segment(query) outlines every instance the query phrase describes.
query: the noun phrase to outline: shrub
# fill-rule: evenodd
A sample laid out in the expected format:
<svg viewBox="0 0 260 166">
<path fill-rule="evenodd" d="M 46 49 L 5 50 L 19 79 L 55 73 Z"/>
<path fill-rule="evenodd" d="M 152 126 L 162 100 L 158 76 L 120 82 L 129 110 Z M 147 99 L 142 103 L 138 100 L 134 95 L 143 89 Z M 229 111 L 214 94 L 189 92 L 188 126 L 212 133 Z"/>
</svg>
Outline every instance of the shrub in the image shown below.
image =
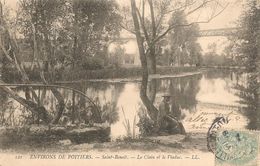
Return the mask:
<svg viewBox="0 0 260 166">
<path fill-rule="evenodd" d="M 154 133 L 155 125 L 154 121 L 150 119 L 150 117 L 148 115 L 146 110 L 144 109 L 146 108 L 141 108 L 138 114 L 139 118 L 139 121 L 137 125 L 139 128 L 139 129 L 141 136 L 149 136 L 153 134 Z"/>
<path fill-rule="evenodd" d="M 104 61 L 102 59 L 94 57 L 86 57 L 82 62 L 81 67 L 82 65 L 83 69 L 88 70 L 94 70 L 103 69 L 104 63 Z"/>
</svg>

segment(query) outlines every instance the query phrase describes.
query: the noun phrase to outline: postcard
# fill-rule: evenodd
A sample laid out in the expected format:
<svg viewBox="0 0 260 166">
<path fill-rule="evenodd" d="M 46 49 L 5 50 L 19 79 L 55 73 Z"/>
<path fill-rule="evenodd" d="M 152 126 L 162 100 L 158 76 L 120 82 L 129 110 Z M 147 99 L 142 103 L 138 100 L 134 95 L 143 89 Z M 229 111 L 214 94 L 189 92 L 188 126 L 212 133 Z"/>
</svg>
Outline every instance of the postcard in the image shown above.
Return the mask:
<svg viewBox="0 0 260 166">
<path fill-rule="evenodd" d="M 0 0 L 0 166 L 61 165 L 126 165 L 133 166 L 137 165 L 214 166 L 260 166 L 259 156 L 260 116 L 260 21 L 260 0 L 231 0 L 227 1 L 215 0 Z"/>
</svg>

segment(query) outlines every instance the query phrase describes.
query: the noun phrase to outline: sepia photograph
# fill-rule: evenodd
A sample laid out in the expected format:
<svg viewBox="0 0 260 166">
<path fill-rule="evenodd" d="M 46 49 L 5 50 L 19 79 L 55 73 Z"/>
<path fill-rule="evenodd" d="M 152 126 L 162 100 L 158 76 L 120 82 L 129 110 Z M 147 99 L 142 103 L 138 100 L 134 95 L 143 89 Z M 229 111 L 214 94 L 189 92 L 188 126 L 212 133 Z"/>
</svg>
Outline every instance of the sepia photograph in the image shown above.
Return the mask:
<svg viewBox="0 0 260 166">
<path fill-rule="evenodd" d="M 260 9 L 260 0 L 254 0 L 0 0 L 0 166 L 27 165 L 99 165 L 104 164 L 108 166 L 127 165 L 166 165 L 245 166 L 260 166 Z"/>
</svg>

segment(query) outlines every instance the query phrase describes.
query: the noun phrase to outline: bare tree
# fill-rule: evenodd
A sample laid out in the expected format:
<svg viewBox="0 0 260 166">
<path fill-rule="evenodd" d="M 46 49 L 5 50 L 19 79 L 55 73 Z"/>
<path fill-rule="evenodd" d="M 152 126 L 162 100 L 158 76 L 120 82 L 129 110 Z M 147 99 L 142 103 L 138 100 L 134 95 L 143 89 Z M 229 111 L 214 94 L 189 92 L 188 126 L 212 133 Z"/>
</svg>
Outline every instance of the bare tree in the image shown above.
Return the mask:
<svg viewBox="0 0 260 166">
<path fill-rule="evenodd" d="M 190 26 L 194 24 L 203 23 L 207 23 L 216 17 L 225 10 L 228 5 L 227 3 L 224 7 L 218 0 L 206 0 L 198 1 L 192 0 L 181 1 L 161 0 L 157 1 L 149 0 L 140 0 L 138 7 L 136 0 L 130 0 L 131 4 L 131 8 L 132 18 L 133 23 L 129 20 L 121 26 L 133 34 L 135 34 L 139 51 L 143 73 L 142 76 L 142 82 L 140 95 L 142 100 L 148 111 L 148 113 L 154 121 L 157 113 L 157 109 L 149 99 L 147 95 L 147 89 L 148 75 L 149 73 L 154 74 L 156 73 L 156 49 L 157 43 L 161 40 L 170 32 L 175 28 L 181 26 Z M 206 7 L 210 16 L 204 20 L 198 20 L 184 24 L 170 24 L 166 25 L 170 14 L 171 15 L 177 11 L 185 11 L 185 16 L 188 16 L 197 12 Z"/>
</svg>

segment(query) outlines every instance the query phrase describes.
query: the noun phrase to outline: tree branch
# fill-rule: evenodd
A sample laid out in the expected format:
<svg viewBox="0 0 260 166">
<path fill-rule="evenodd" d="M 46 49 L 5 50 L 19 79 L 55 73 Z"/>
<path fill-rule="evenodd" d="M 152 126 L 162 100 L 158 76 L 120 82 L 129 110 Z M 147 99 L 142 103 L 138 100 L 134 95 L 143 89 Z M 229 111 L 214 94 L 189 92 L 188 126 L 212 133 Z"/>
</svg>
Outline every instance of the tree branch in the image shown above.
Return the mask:
<svg viewBox="0 0 260 166">
<path fill-rule="evenodd" d="M 143 30 L 144 35 L 148 44 L 150 43 L 150 39 L 146 28 L 145 25 L 144 19 L 141 15 L 139 10 L 137 9 L 136 8 L 137 14 L 137 15 L 139 18 L 141 26 Z"/>
<path fill-rule="evenodd" d="M 166 11 L 163 13 L 167 14 L 178 11 L 182 10 L 181 11 L 187 10 L 186 9 L 186 8 L 195 4 L 197 2 L 195 1 L 190 2 L 192 3 L 188 3 L 187 0 L 186 1 L 185 5 L 180 7 L 176 9 L 168 10 L 170 11 Z"/>
<path fill-rule="evenodd" d="M 165 32 L 164 32 L 152 41 L 152 43 L 156 43 L 158 41 L 163 37 L 169 32 L 173 29 L 180 26 L 190 26 L 194 24 L 208 23 L 219 15 L 226 9 L 229 4 L 227 4 L 222 10 L 215 15 L 208 19 L 209 20 L 204 21 L 200 21 L 194 22 L 187 24 L 176 24 L 178 25 L 174 24 L 169 26 Z"/>
<path fill-rule="evenodd" d="M 214 1 L 212 0 L 207 0 L 209 1 L 205 1 L 200 5 L 196 8 L 188 12 L 186 16 L 187 16 L 193 13 L 204 6 L 208 3 Z"/>
<path fill-rule="evenodd" d="M 120 24 L 119 26 L 129 32 L 133 34 L 137 34 L 136 33 L 133 29 L 132 31 L 129 27 L 126 26 L 128 25 L 124 26 L 123 24 Z"/>
<path fill-rule="evenodd" d="M 154 11 L 153 0 L 148 0 L 149 5 L 150 9 L 151 18 L 152 24 L 152 32 L 153 40 L 155 38 L 156 34 L 156 29 L 155 20 Z"/>
</svg>

